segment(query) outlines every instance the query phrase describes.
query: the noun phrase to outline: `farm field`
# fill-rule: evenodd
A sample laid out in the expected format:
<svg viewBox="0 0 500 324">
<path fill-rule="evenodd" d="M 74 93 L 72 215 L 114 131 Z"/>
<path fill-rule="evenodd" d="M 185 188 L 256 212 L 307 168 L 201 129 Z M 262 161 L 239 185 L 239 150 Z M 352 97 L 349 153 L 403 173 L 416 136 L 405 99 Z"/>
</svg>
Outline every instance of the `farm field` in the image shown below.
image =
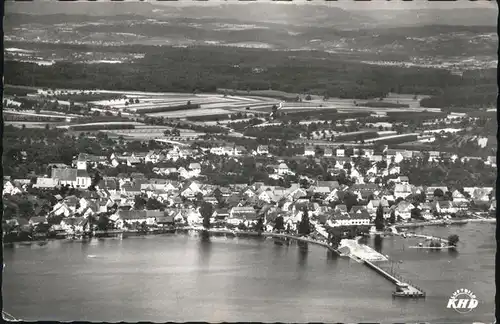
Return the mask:
<svg viewBox="0 0 500 324">
<path fill-rule="evenodd" d="M 118 126 L 119 125 L 132 125 L 137 126 L 144 125 L 143 123 L 131 121 L 126 121 L 128 122 L 103 122 L 91 123 L 73 124 L 58 125 L 57 128 L 65 128 L 67 129 L 72 127 L 89 126 L 102 126 L 103 128 L 109 126 L 114 125 Z"/>
<path fill-rule="evenodd" d="M 367 139 L 366 138 L 365 143 L 378 143 L 376 142 L 384 143 L 388 143 L 390 142 L 394 144 L 397 143 L 397 144 L 404 143 L 412 141 L 414 141 L 418 138 L 419 134 L 420 133 L 408 133 L 406 134 L 392 135 L 388 135 L 371 139 Z"/>
<path fill-rule="evenodd" d="M 42 111 L 38 114 L 34 111 L 28 111 L 30 110 L 24 111 L 20 111 L 6 110 L 2 113 L 7 114 L 23 116 L 45 117 L 55 118 L 59 118 L 62 120 L 64 120 L 79 117 L 76 115 L 64 114 L 56 113 L 49 111 Z"/>
<path fill-rule="evenodd" d="M 276 90 L 256 90 L 246 91 L 242 90 L 224 89 L 218 89 L 217 92 L 220 93 L 228 93 L 232 95 L 249 96 L 247 95 L 254 96 L 259 96 L 275 98 L 283 98 L 294 99 L 298 96 L 303 96 L 303 94 L 290 93 Z M 312 96 L 314 97 L 321 98 L 318 96 Z"/>
<path fill-rule="evenodd" d="M 280 111 L 291 115 L 296 113 L 301 115 L 293 118 L 310 118 L 315 116 L 322 120 L 334 110 L 338 113 L 374 113 L 382 116 L 389 112 L 420 112 L 425 110 L 439 112 L 441 109 L 423 108 L 419 107 L 419 101 L 423 96 L 415 98 L 411 95 L 389 94 L 383 101 L 371 100 L 358 100 L 335 98 L 324 100 L 322 96 L 311 96 L 311 100 L 305 101 L 303 93 L 299 95 L 303 102 L 293 102 L 289 100 L 295 100 L 298 94 L 271 90 L 249 91 L 235 91 L 227 89 L 220 89 L 215 93 L 159 93 L 135 91 L 119 91 L 97 90 L 92 91 L 97 100 L 88 101 L 92 106 L 92 111 L 99 111 L 101 115 L 108 114 L 107 109 L 115 110 L 114 115 L 121 111 L 123 117 L 138 114 L 153 117 L 161 117 L 177 119 L 184 119 L 192 117 L 200 117 L 213 116 L 221 122 L 231 122 L 230 114 L 243 113 L 266 114 L 271 112 L 274 105 L 278 106 Z M 30 117 L 9 118 L 17 123 L 26 121 L 35 122 L 55 122 L 61 119 L 61 128 L 67 128 L 65 121 L 81 116 L 42 111 L 38 115 L 33 111 L 25 111 L 19 114 Z M 83 96 L 78 90 L 65 90 L 57 89 L 56 92 L 66 91 L 77 96 Z M 393 106 L 398 104 L 408 105 L 408 109 Z M 212 125 L 214 122 L 201 120 L 206 125 Z M 364 103 L 371 103 L 371 107 L 363 106 Z M 384 103 L 387 103 L 387 107 L 383 107 Z M 111 96 L 117 96 L 114 100 Z M 29 127 L 35 127 L 34 123 Z M 108 131 L 113 127 L 109 126 Z"/>
<path fill-rule="evenodd" d="M 441 128 L 443 129 L 425 130 L 423 132 L 424 134 L 439 133 L 443 132 L 446 133 L 454 133 L 459 132 L 465 129 L 461 128 Z"/>
<path fill-rule="evenodd" d="M 418 100 L 413 100 L 412 96 L 403 97 L 401 94 L 397 96 L 384 98 L 383 101 L 376 102 L 382 106 L 378 107 L 374 107 L 364 106 L 365 103 L 374 102 L 374 100 L 359 100 L 335 98 L 331 98 L 327 100 L 317 99 L 313 99 L 309 101 L 295 102 L 285 102 L 281 109 L 286 110 L 292 110 L 301 109 L 303 110 L 320 108 L 325 109 L 331 108 L 341 110 L 359 110 L 363 109 L 377 111 L 383 111 L 387 110 L 402 111 L 408 110 L 415 111 L 431 110 L 434 108 L 421 108 Z M 408 108 L 400 108 L 390 107 L 394 104 L 408 105 Z M 383 107 L 384 102 L 388 104 L 387 107 Z"/>
<path fill-rule="evenodd" d="M 29 128 L 45 128 L 47 124 L 50 128 L 52 128 L 56 125 L 60 124 L 59 123 L 35 122 L 31 122 L 13 121 L 4 121 L 5 126 L 6 125 L 9 125 L 20 128 L 24 127 Z"/>
<path fill-rule="evenodd" d="M 214 114 L 227 114 L 241 112 L 250 112 L 250 110 L 260 113 L 260 109 L 271 111 L 274 104 L 278 104 L 277 100 L 260 97 L 225 96 L 221 94 L 181 94 L 177 93 L 167 94 L 158 94 L 152 95 L 145 93 L 122 93 L 126 98 L 107 100 L 93 101 L 92 104 L 98 107 L 107 107 L 122 111 L 132 111 L 136 113 L 143 111 L 149 116 L 157 116 L 175 118 L 183 118 L 193 116 L 204 116 Z M 190 109 L 182 109 L 158 112 L 152 112 L 147 110 L 181 106 L 187 105 L 188 101 L 190 105 L 197 106 Z"/>
<path fill-rule="evenodd" d="M 165 130 L 172 130 L 172 127 L 164 126 L 157 126 L 145 125 L 138 123 L 137 124 L 134 129 L 116 129 L 100 130 L 100 132 L 105 132 L 109 135 L 122 136 L 129 139 L 142 140 L 148 140 L 162 138 L 167 138 L 172 136 L 165 136 L 164 134 Z M 194 138 L 205 135 L 205 133 L 192 130 L 188 129 L 179 129 L 180 135 L 175 137 L 182 138 Z"/>
<path fill-rule="evenodd" d="M 46 110 L 40 110 L 40 111 L 39 115 L 38 113 L 37 115 L 35 110 L 27 110 L 17 111 L 10 109 L 6 109 L 5 108 L 4 113 L 6 112 L 23 115 L 36 115 L 41 116 L 45 115 L 53 117 L 65 117 L 63 118 L 70 117 L 81 117 L 80 115 L 74 114 L 70 114 L 61 112 Z"/>
<path fill-rule="evenodd" d="M 413 142 L 408 142 L 394 145 L 395 148 L 407 149 L 416 150 L 423 150 L 421 151 L 427 150 L 431 150 L 432 148 L 432 146 L 431 146 L 419 141 L 411 141 Z"/>
<path fill-rule="evenodd" d="M 118 136 L 122 136 L 129 139 L 145 141 L 145 140 L 162 139 L 172 138 L 172 136 L 164 136 L 163 131 L 151 131 L 149 132 L 139 131 L 136 129 L 132 129 L 130 130 L 102 130 L 101 132 Z M 181 129 L 180 136 L 173 136 L 181 140 L 192 140 L 200 136 L 206 135 L 205 133 L 199 132 L 188 132 Z"/>
<path fill-rule="evenodd" d="M 345 146 L 358 147 L 362 147 L 367 145 L 363 144 L 350 142 L 338 142 L 336 141 L 334 142 L 326 140 L 316 139 L 308 139 L 300 138 L 302 139 L 298 139 L 290 141 L 290 142 L 295 144 L 297 145 L 318 146 L 335 147 L 339 147 L 343 145 Z"/>
<path fill-rule="evenodd" d="M 225 114 L 231 114 L 231 111 L 229 110 L 215 108 L 213 109 L 197 109 L 181 111 L 160 112 L 156 113 L 151 113 L 147 116 L 157 117 L 178 118 L 182 118 L 198 116 L 216 115 Z"/>
<path fill-rule="evenodd" d="M 231 119 L 216 121 L 204 121 L 202 124 L 210 126 L 222 125 L 226 125 L 231 123 L 246 122 L 251 120 L 255 118 L 242 118 L 244 119 L 240 119 L 230 120 Z M 263 120 L 261 121 L 265 122 L 265 119 L 261 118 L 258 119 Z"/>
</svg>

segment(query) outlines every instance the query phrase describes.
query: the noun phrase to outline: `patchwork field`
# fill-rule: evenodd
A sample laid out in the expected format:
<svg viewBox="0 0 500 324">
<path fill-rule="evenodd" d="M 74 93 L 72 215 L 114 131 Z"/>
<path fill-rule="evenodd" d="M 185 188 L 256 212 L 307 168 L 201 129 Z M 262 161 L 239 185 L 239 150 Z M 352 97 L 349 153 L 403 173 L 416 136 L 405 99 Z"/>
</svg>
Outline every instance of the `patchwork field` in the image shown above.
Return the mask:
<svg viewBox="0 0 500 324">
<path fill-rule="evenodd" d="M 98 130 L 102 129 L 103 130 L 104 130 L 108 127 L 115 127 L 117 128 L 121 126 L 132 126 L 135 128 L 136 126 L 145 125 L 143 124 L 138 122 L 128 121 L 126 122 L 100 122 L 92 123 L 72 124 L 60 125 L 56 128 L 75 129 L 86 127 L 91 128 Z"/>
<path fill-rule="evenodd" d="M 19 128 L 25 127 L 28 128 L 45 128 L 47 124 L 50 128 L 54 127 L 54 123 L 40 122 L 30 122 L 8 121 L 4 121 L 5 126 L 6 125 L 10 125 Z"/>
<path fill-rule="evenodd" d="M 229 96 L 221 94 L 190 94 L 168 93 L 156 93 L 156 94 L 137 92 L 133 93 L 127 92 L 122 93 L 124 98 L 108 100 L 93 101 L 92 104 L 98 107 L 108 107 L 115 110 L 122 111 L 128 111 L 138 113 L 144 113 L 149 116 L 158 116 L 172 118 L 183 118 L 193 116 L 202 116 L 214 114 L 227 114 L 241 112 L 258 111 L 261 109 L 271 111 L 272 106 L 279 103 L 276 100 L 268 98 L 252 96 L 247 97 L 235 96 Z M 151 112 L 151 110 L 161 110 L 165 108 L 165 111 Z"/>
<path fill-rule="evenodd" d="M 284 102 L 281 109 L 286 112 L 293 111 L 304 111 L 318 109 L 337 109 L 339 112 L 364 111 L 368 110 L 373 112 L 398 111 L 422 111 L 426 110 L 431 111 L 440 111 L 440 108 L 421 108 L 418 100 L 414 100 L 413 96 L 409 95 L 393 94 L 388 94 L 390 95 L 381 101 L 365 100 L 359 100 L 335 98 L 331 98 L 324 100 L 321 98 L 312 98 L 312 100 L 299 102 Z M 400 105 L 406 105 L 409 107 L 392 107 L 399 104 Z M 378 107 L 367 106 L 376 103 Z M 383 107 L 386 103 L 387 107 Z"/>
<path fill-rule="evenodd" d="M 439 112 L 441 109 L 427 109 L 419 107 L 419 96 L 392 94 L 382 100 L 359 100 L 335 98 L 324 98 L 320 96 L 311 96 L 310 100 L 305 100 L 306 95 L 272 90 L 250 91 L 235 91 L 228 89 L 220 89 L 215 93 L 158 93 L 134 91 L 118 91 L 96 90 L 88 93 L 78 90 L 59 90 L 49 90 L 61 96 L 75 96 L 85 98 L 85 104 L 89 104 L 90 114 L 85 117 L 47 111 L 42 111 L 37 114 L 33 111 L 11 112 L 4 116 L 7 122 L 18 127 L 45 127 L 48 123 L 51 127 L 66 128 L 73 132 L 77 131 L 104 132 L 109 134 L 144 140 L 162 138 L 169 127 L 156 127 L 152 129 L 145 129 L 143 124 L 132 121 L 140 116 L 161 117 L 171 119 L 182 119 L 194 122 L 199 126 L 223 125 L 227 123 L 248 120 L 247 112 L 261 118 L 269 115 L 275 105 L 282 113 L 275 122 L 285 122 L 292 120 L 304 124 L 308 119 L 321 120 L 345 120 L 376 114 L 382 117 L 389 114 L 410 112 L 433 111 Z M 338 134 L 328 133 L 311 134 L 314 140 L 327 138 Z M 195 137 L 204 134 L 202 132 L 182 131 L 181 137 Z M 272 121 L 256 127 L 264 127 L 272 125 Z M 234 114 L 239 114 L 241 119 L 235 119 Z M 301 102 L 295 102 L 298 96 Z"/>
<path fill-rule="evenodd" d="M 204 133 L 198 132 L 188 131 L 182 130 L 179 136 L 164 136 L 163 130 L 155 130 L 147 131 L 135 129 L 129 130 L 107 130 L 101 131 L 109 134 L 113 134 L 117 136 L 122 136 L 129 139 L 140 140 L 164 139 L 171 138 L 178 138 L 179 140 L 184 139 L 194 139 L 200 136 L 204 136 Z"/>
</svg>

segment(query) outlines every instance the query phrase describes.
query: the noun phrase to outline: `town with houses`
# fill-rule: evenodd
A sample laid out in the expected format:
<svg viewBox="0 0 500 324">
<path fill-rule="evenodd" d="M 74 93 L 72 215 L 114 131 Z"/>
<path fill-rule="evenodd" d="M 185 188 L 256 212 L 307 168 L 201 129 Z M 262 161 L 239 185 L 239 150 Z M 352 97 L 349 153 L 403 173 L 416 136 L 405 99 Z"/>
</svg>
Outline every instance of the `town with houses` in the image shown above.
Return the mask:
<svg viewBox="0 0 500 324">
<path fill-rule="evenodd" d="M 163 321 L 237 322 L 241 320 L 279 322 L 362 322 L 367 318 L 381 318 L 398 323 L 402 317 L 414 322 L 491 322 L 495 309 L 492 286 L 495 244 L 498 129 L 497 114 L 497 39 L 490 7 L 463 4 L 451 11 L 441 6 L 412 4 L 359 11 L 350 5 L 252 4 L 155 5 L 153 1 L 73 6 L 40 1 L 36 4 L 10 2 L 6 19 L 6 68 L 2 102 L 2 206 L 4 319 L 15 321 Z"/>
<path fill-rule="evenodd" d="M 452 188 L 438 182 L 431 186 L 415 186 L 409 180 L 409 176 L 400 173 L 400 165 L 406 161 L 427 159 L 430 164 L 454 163 L 457 159 L 466 164 L 468 159 L 457 155 L 384 148 L 377 155 L 372 148 L 325 149 L 322 158 L 330 161 L 327 171 L 333 178 L 341 177 L 343 181 L 328 180 L 301 175 L 289 165 L 294 162 L 271 156 L 268 145 L 259 145 L 256 150 L 248 150 L 241 146 L 225 144 L 208 147 L 186 148 L 180 145 L 171 145 L 167 148 L 141 152 L 100 156 L 80 153 L 70 165 L 55 162 L 49 166 L 50 173 L 35 178 L 15 179 L 4 175 L 3 188 L 4 202 L 17 195 L 26 196 L 33 210 L 24 211 L 25 215 L 4 216 L 4 233 L 19 237 L 22 232 L 32 235 L 64 237 L 83 234 L 89 231 L 152 231 L 161 229 L 190 228 L 202 227 L 205 212 L 210 212 L 210 226 L 241 231 L 254 230 L 259 223 L 264 231 L 285 231 L 295 233 L 305 213 L 310 218 L 314 232 L 325 233 L 325 229 L 338 227 L 373 226 L 377 213 L 382 213 L 385 224 L 399 224 L 490 217 L 497 211 L 494 187 L 474 187 Z M 204 173 L 218 163 L 231 163 L 243 169 L 243 160 L 249 158 L 274 159 L 275 163 L 263 166 L 270 179 L 276 179 L 275 186 L 256 181 L 242 184 L 214 185 L 208 183 Z M 94 170 L 113 170 L 125 165 L 131 169 L 145 163 L 153 166 L 152 171 L 158 177 L 147 177 L 141 172 L 123 173 L 114 176 L 102 176 Z M 313 164 L 319 160 L 314 147 L 305 147 L 302 158 Z M 186 159 L 192 162 L 180 167 L 163 167 L 164 161 L 177 162 Z M 496 168 L 496 157 L 488 157 L 484 162 L 486 167 Z M 278 218 L 282 219 L 281 228 L 276 228 Z M 283 181 L 292 177 L 297 182 Z M 221 162 L 210 162 L 219 157 Z"/>
</svg>

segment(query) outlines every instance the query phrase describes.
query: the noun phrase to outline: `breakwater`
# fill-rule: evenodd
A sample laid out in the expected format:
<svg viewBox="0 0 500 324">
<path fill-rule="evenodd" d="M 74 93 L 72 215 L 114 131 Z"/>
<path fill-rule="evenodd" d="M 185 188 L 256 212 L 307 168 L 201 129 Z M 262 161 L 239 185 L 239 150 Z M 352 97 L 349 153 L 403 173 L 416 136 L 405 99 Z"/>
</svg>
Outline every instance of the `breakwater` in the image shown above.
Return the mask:
<svg viewBox="0 0 500 324">
<path fill-rule="evenodd" d="M 448 249 L 454 249 L 457 247 L 453 246 L 449 246 L 433 247 L 429 247 L 411 246 L 407 248 L 414 249 L 427 249 L 431 250 Z"/>
<path fill-rule="evenodd" d="M 496 223 L 496 218 L 478 218 L 476 219 L 472 219 L 468 220 L 469 222 L 474 223 Z"/>
<path fill-rule="evenodd" d="M 440 237 L 428 235 L 418 234 L 407 234 L 407 237 L 411 237 L 422 238 L 428 240 L 436 240 L 441 242 L 442 243 L 448 244 L 449 243 L 448 240 Z"/>
</svg>

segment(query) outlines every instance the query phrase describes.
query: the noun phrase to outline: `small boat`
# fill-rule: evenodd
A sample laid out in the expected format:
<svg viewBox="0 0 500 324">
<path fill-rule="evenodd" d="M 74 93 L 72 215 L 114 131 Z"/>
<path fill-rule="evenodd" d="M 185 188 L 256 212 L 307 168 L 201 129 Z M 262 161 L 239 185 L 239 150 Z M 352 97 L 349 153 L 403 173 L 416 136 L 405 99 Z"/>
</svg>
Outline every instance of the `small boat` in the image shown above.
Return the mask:
<svg viewBox="0 0 500 324">
<path fill-rule="evenodd" d="M 423 247 L 423 243 L 419 243 L 418 245 L 419 247 Z"/>
</svg>

